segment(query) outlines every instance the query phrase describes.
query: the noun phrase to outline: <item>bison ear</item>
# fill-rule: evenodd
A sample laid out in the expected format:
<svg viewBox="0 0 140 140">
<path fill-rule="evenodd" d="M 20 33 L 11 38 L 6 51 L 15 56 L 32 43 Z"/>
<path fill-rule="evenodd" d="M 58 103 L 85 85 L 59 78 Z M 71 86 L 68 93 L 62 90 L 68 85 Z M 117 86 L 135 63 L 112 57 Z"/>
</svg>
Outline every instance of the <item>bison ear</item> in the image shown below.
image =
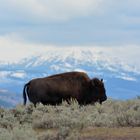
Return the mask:
<svg viewBox="0 0 140 140">
<path fill-rule="evenodd" d="M 101 82 L 103 82 L 103 79 L 101 79 Z"/>
</svg>

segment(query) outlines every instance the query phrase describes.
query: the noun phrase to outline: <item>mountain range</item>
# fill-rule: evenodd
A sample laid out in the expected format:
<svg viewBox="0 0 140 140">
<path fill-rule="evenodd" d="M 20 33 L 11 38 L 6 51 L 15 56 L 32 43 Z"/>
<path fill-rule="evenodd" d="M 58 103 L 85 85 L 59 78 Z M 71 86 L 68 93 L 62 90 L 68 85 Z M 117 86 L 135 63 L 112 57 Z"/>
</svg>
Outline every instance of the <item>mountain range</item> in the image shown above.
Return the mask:
<svg viewBox="0 0 140 140">
<path fill-rule="evenodd" d="M 122 48 L 117 48 L 114 53 L 111 48 L 107 49 L 104 47 L 76 47 L 49 47 L 41 48 L 42 51 L 39 51 L 39 53 L 35 53 L 32 55 L 24 57 L 15 61 L 0 61 L 0 106 L 8 107 L 12 107 L 17 104 L 22 103 L 22 92 L 24 84 L 30 80 L 39 77 L 43 77 L 54 74 L 59 73 L 71 71 L 83 71 L 87 73 L 91 78 L 96 77 L 105 79 L 104 80 L 108 98 L 121 99 L 123 100 L 133 98 L 140 95 L 140 67 L 137 65 L 138 63 L 137 59 L 131 59 L 132 55 L 128 55 L 122 54 L 125 52 L 125 48 L 121 49 Z"/>
</svg>

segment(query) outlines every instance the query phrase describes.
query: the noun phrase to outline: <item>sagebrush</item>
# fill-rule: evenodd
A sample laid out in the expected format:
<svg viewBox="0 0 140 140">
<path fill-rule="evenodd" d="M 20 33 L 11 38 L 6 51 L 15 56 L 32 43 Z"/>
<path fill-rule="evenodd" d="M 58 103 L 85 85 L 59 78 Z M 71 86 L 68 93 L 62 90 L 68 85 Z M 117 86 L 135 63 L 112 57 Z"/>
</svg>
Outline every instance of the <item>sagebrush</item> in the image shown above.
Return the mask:
<svg viewBox="0 0 140 140">
<path fill-rule="evenodd" d="M 48 140 L 55 139 L 60 140 L 67 139 L 79 139 L 81 131 L 86 128 L 91 127 L 129 127 L 127 126 L 136 127 L 140 127 L 140 98 L 124 101 L 112 100 L 110 99 L 101 105 L 97 103 L 94 105 L 81 106 L 75 101 L 71 101 L 71 103 L 63 102 L 62 105 L 56 106 L 38 104 L 36 108 L 31 104 L 29 104 L 26 106 L 19 105 L 12 109 L 8 109 L 0 108 L 0 140 L 23 140 L 27 139 L 34 140 Z"/>
</svg>

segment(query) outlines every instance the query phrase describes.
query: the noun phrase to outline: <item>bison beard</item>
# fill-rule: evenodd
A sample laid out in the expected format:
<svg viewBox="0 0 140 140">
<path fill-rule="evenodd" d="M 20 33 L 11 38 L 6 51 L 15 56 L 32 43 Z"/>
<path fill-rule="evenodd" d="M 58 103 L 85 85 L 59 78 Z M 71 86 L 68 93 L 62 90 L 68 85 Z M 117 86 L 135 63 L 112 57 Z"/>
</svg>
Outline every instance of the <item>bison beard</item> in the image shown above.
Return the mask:
<svg viewBox="0 0 140 140">
<path fill-rule="evenodd" d="M 107 97 L 105 91 L 103 80 L 100 80 L 97 78 L 90 79 L 86 73 L 80 72 L 66 72 L 68 73 L 64 73 L 50 76 L 44 78 L 40 78 L 34 79 L 25 84 L 23 91 L 24 105 L 26 105 L 27 97 L 25 96 L 28 96 L 28 99 L 35 105 L 40 102 L 45 105 L 48 104 L 54 105 L 62 103 L 63 100 L 69 101 L 72 98 L 76 99 L 78 102 L 78 103 L 83 105 L 97 102 L 101 103 L 107 99 Z"/>
</svg>

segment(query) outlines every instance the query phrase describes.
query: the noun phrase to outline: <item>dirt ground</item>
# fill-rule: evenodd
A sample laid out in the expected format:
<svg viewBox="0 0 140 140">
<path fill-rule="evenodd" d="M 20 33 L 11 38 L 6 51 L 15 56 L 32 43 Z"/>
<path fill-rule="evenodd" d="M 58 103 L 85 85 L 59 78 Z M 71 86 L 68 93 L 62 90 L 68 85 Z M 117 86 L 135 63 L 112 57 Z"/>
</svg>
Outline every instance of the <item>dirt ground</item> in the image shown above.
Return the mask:
<svg viewBox="0 0 140 140">
<path fill-rule="evenodd" d="M 71 139 L 73 140 L 140 140 L 140 127 L 121 127 L 115 128 L 99 127 L 87 127 L 89 128 L 84 128 L 78 135 L 78 139 L 75 136 Z M 49 132 L 54 138 L 54 140 L 58 139 L 57 138 L 58 130 L 56 129 L 50 129 Z M 43 129 L 38 129 L 34 131 L 38 132 L 37 133 L 38 136 L 40 134 L 46 131 Z M 53 140 L 53 138 L 50 139 Z"/>
<path fill-rule="evenodd" d="M 123 127 L 117 128 L 107 128 L 97 127 L 95 128 L 89 128 L 83 129 L 81 133 L 81 137 L 80 140 L 140 140 L 140 127 L 127 127 L 121 128 Z"/>
</svg>

